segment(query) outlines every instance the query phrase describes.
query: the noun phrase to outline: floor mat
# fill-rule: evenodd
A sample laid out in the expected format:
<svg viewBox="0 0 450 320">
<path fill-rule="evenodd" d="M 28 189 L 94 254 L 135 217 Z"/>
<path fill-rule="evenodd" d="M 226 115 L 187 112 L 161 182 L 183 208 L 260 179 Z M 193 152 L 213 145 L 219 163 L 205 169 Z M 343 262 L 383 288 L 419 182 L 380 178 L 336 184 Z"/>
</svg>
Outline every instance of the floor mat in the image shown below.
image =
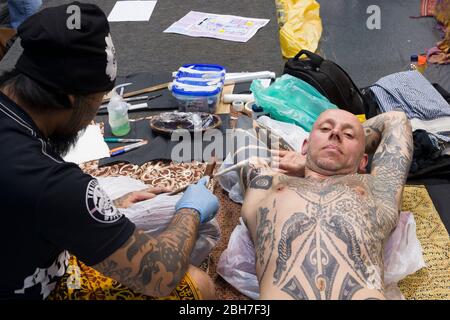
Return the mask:
<svg viewBox="0 0 450 320">
<path fill-rule="evenodd" d="M 403 195 L 403 203 L 402 210 L 413 212 L 417 227 L 416 228 L 417 236 L 422 246 L 424 257 L 427 267 L 407 277 L 399 283 L 400 289 L 406 299 L 429 300 L 429 299 L 446 300 L 450 300 L 450 238 L 441 220 L 425 187 L 410 186 L 406 186 Z"/>
</svg>

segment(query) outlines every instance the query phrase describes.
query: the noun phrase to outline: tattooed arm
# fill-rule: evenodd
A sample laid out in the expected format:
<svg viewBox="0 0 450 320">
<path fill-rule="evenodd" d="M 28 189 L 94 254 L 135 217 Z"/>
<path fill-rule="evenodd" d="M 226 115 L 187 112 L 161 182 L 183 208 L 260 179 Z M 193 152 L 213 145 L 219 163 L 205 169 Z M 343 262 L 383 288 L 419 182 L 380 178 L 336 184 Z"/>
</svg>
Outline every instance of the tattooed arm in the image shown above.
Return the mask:
<svg viewBox="0 0 450 320">
<path fill-rule="evenodd" d="M 180 209 L 174 217 L 167 229 L 157 237 L 152 237 L 137 229 L 126 243 L 108 258 L 92 267 L 135 291 L 152 296 L 168 296 L 183 277 L 189 266 L 189 258 L 197 237 L 200 218 L 198 213 L 191 209 Z"/>
<path fill-rule="evenodd" d="M 375 187 L 387 195 L 394 194 L 397 207 L 400 203 L 403 186 L 406 181 L 412 159 L 413 147 L 411 124 L 403 112 L 394 111 L 382 114 L 370 119 L 363 124 L 366 137 L 366 153 L 374 153 L 371 173 L 375 178 L 377 184 Z"/>
</svg>

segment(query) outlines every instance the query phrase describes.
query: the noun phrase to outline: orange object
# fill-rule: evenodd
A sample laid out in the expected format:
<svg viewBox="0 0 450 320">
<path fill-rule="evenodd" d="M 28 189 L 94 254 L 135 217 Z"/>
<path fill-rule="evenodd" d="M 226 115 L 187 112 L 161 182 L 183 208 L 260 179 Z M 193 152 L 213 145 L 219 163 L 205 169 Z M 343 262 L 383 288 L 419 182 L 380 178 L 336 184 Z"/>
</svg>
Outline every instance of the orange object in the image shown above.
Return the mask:
<svg viewBox="0 0 450 320">
<path fill-rule="evenodd" d="M 418 63 L 419 65 L 423 65 L 427 64 L 427 59 L 426 55 L 420 55 L 418 58 Z"/>
<path fill-rule="evenodd" d="M 424 73 L 427 67 L 427 56 L 425 55 L 419 55 L 418 60 L 417 69 L 420 73 Z"/>
</svg>

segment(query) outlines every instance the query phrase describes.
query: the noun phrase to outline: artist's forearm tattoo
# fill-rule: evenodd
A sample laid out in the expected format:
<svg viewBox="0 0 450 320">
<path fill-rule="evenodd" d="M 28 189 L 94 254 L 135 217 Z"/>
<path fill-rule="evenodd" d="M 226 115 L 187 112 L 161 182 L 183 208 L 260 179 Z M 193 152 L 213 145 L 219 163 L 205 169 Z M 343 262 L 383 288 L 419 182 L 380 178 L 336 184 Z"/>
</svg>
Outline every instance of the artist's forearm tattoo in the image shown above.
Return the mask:
<svg viewBox="0 0 450 320">
<path fill-rule="evenodd" d="M 189 209 L 181 209 L 176 215 L 166 230 L 157 237 L 152 237 L 139 230 L 134 233 L 123 247 L 111 256 L 99 264 L 95 265 L 94 268 L 130 288 L 139 292 L 157 296 L 168 295 L 173 288 L 177 285 L 184 275 L 189 265 L 189 258 L 193 247 L 197 238 L 199 221 L 199 214 Z"/>
</svg>

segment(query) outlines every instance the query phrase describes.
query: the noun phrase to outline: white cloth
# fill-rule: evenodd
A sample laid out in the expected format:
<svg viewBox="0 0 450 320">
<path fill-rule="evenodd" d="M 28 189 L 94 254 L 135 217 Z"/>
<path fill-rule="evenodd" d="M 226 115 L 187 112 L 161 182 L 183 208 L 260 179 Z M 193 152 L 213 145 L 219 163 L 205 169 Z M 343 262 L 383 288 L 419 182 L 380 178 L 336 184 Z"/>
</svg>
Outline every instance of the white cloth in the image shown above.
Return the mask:
<svg viewBox="0 0 450 320">
<path fill-rule="evenodd" d="M 175 212 L 175 204 L 181 198 L 182 193 L 170 197 L 168 194 L 161 194 L 152 199 L 139 202 L 125 209 L 118 209 L 139 228 L 143 230 L 150 235 L 156 236 L 165 230 L 171 221 Z M 220 238 L 220 228 L 215 218 L 207 223 L 200 224 L 198 238 L 190 257 L 190 263 L 198 267 L 205 260 Z M 150 187 L 141 181 L 128 177 L 120 176 L 116 177 L 97 178 L 100 186 L 108 195 L 113 200 L 118 198 L 130 192 L 146 189 Z"/>
<path fill-rule="evenodd" d="M 97 125 L 88 125 L 85 131 L 81 132 L 76 143 L 63 158 L 67 162 L 72 162 L 78 164 L 94 160 L 96 160 L 110 156 L 108 145 L 104 141 L 104 139 L 99 126 Z"/>
</svg>

